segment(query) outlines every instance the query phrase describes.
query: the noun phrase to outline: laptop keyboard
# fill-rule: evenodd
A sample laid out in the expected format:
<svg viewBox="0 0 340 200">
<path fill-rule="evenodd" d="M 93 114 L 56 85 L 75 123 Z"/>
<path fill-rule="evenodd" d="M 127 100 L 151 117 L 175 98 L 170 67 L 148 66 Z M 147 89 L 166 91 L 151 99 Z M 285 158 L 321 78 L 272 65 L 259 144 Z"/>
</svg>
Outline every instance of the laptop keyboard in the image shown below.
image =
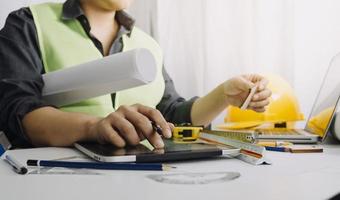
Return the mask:
<svg viewBox="0 0 340 200">
<path fill-rule="evenodd" d="M 260 135 L 301 135 L 300 133 L 295 130 L 290 130 L 286 129 L 282 130 L 272 130 L 268 129 L 270 130 L 256 130 L 256 132 Z"/>
</svg>

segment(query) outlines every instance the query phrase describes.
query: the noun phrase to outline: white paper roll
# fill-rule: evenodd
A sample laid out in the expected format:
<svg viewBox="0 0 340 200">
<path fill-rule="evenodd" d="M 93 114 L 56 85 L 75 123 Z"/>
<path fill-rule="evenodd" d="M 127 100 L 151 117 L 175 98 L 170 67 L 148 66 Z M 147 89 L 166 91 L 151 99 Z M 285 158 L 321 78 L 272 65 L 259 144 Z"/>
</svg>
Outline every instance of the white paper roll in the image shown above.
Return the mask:
<svg viewBox="0 0 340 200">
<path fill-rule="evenodd" d="M 149 50 L 145 49 L 136 49 L 125 52 L 119 53 L 86 63 L 71 67 L 61 70 L 48 73 L 43 75 L 43 79 L 45 83 L 42 94 L 45 101 L 53 105 L 60 106 L 66 105 L 102 95 L 108 94 L 146 84 L 151 82 L 155 79 L 157 71 L 156 63 L 155 59 Z"/>
</svg>

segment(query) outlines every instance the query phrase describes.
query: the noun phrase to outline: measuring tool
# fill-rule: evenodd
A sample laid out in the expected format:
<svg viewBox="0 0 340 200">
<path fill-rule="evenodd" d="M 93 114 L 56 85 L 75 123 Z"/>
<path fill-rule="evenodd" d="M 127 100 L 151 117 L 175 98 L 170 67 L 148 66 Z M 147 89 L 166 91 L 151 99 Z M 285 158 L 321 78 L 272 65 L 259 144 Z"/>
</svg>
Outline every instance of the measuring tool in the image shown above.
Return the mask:
<svg viewBox="0 0 340 200">
<path fill-rule="evenodd" d="M 204 127 L 198 126 L 178 126 L 173 129 L 173 139 L 176 141 L 185 142 L 189 142 L 196 141 L 198 138 L 201 130 L 202 132 L 203 128 Z"/>
<path fill-rule="evenodd" d="M 205 141 L 219 144 L 226 145 L 234 147 L 241 149 L 241 153 L 252 156 L 252 157 L 261 158 L 262 158 L 264 153 L 265 153 L 265 148 L 261 146 L 257 146 L 257 145 L 244 142 L 232 139 L 225 137 L 221 137 L 217 135 L 209 133 L 208 133 L 205 131 L 200 133 L 200 137 L 199 138 Z"/>
<path fill-rule="evenodd" d="M 240 155 L 236 157 L 246 162 L 257 165 L 264 163 L 269 163 L 264 156 L 266 150 L 263 146 L 259 146 L 254 144 L 257 140 L 258 133 L 251 131 L 247 132 L 229 131 L 207 130 L 203 129 L 203 127 L 198 127 L 192 126 L 186 125 L 188 126 L 178 126 L 173 129 L 173 139 L 174 141 L 183 143 L 196 141 L 198 139 L 211 143 L 213 143 L 221 145 L 225 145 L 240 149 Z"/>
<path fill-rule="evenodd" d="M 226 131 L 210 130 L 203 130 L 202 132 L 215 135 L 218 136 L 227 138 L 248 143 L 253 143 L 257 142 L 258 134 L 257 132 L 251 131 L 248 132 L 244 130 L 240 131 L 230 130 Z"/>
<path fill-rule="evenodd" d="M 253 144 L 235 140 L 225 137 L 221 137 L 216 135 L 203 132 L 201 132 L 200 135 L 199 139 L 212 143 L 234 147 L 240 149 L 240 154 L 236 158 L 254 165 L 264 164 L 264 163 L 268 164 L 272 163 L 265 157 L 266 148 L 264 147 Z"/>
<path fill-rule="evenodd" d="M 178 126 L 173 129 L 173 138 L 175 141 L 190 142 L 194 141 L 198 139 L 201 132 L 212 134 L 218 136 L 240 141 L 249 143 L 253 143 L 257 142 L 258 134 L 257 132 L 251 131 L 247 132 L 243 131 L 234 131 L 228 130 L 230 131 L 209 130 L 203 129 L 203 127 L 201 126 Z"/>
</svg>

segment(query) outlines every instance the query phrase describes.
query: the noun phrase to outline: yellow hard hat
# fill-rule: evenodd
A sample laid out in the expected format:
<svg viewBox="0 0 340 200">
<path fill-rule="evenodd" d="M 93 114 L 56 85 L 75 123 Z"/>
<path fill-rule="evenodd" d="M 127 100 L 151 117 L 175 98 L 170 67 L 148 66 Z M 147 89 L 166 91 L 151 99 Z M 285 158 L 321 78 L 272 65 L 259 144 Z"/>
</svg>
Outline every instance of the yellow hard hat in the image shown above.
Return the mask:
<svg viewBox="0 0 340 200">
<path fill-rule="evenodd" d="M 336 108 L 332 107 L 330 107 L 323 110 L 319 113 L 311 118 L 308 123 L 308 128 L 312 130 L 315 133 L 322 137 L 324 135 L 331 117 L 332 117 L 333 111 Z"/>
<path fill-rule="evenodd" d="M 272 95 L 270 99 L 270 103 L 267 107 L 265 112 L 261 113 L 256 112 L 251 110 L 242 110 L 238 107 L 230 106 L 227 109 L 227 114 L 224 120 L 225 124 L 219 126 L 219 128 L 228 129 L 236 129 L 253 128 L 266 123 L 277 124 L 285 124 L 289 126 L 294 126 L 295 121 L 304 120 L 304 115 L 300 111 L 298 101 L 291 87 L 288 82 L 279 76 L 273 74 L 264 75 L 268 80 L 269 82 L 267 87 L 272 91 Z"/>
</svg>

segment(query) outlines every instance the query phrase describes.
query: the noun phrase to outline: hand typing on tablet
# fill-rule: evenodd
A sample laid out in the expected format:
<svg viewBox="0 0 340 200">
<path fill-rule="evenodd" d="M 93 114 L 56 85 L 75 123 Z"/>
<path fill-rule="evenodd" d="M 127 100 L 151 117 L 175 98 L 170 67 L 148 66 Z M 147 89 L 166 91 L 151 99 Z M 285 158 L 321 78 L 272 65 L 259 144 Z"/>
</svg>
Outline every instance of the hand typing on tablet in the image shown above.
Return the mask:
<svg viewBox="0 0 340 200">
<path fill-rule="evenodd" d="M 156 148 L 160 148 L 165 147 L 160 134 L 156 133 L 152 125 L 151 121 L 160 126 L 162 130 L 162 133 L 165 138 L 170 138 L 173 125 L 166 122 L 166 121 L 162 115 L 158 110 L 145 106 L 138 104 L 131 106 L 122 106 L 114 112 L 104 118 L 99 120 L 91 125 L 89 130 L 90 136 L 100 143 L 111 143 L 118 147 L 123 147 L 126 145 L 137 145 L 142 140 L 146 139 Z"/>
</svg>

